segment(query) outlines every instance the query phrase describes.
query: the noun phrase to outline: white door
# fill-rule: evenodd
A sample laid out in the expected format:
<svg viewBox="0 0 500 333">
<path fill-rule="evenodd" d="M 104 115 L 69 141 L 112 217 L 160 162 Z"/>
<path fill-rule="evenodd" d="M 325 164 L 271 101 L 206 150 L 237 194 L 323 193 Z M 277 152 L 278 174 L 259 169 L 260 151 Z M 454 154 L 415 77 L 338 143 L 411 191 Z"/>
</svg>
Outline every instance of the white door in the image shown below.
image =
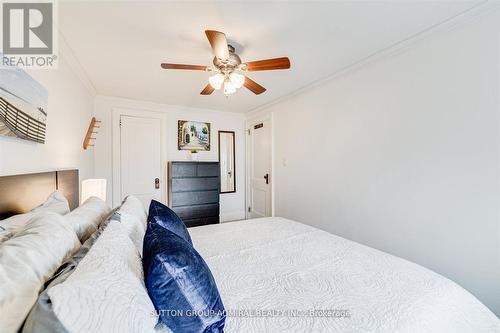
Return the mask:
<svg viewBox="0 0 500 333">
<path fill-rule="evenodd" d="M 161 152 L 161 120 L 156 118 L 140 117 L 120 115 L 120 167 L 121 189 L 121 199 L 131 194 L 139 198 L 147 209 L 152 199 L 161 201 L 163 185 L 162 179 Z"/>
<path fill-rule="evenodd" d="M 271 184 L 272 180 L 271 171 L 271 134 L 269 121 L 264 121 L 253 125 L 250 128 L 250 170 L 249 217 L 253 218 L 271 216 Z"/>
</svg>

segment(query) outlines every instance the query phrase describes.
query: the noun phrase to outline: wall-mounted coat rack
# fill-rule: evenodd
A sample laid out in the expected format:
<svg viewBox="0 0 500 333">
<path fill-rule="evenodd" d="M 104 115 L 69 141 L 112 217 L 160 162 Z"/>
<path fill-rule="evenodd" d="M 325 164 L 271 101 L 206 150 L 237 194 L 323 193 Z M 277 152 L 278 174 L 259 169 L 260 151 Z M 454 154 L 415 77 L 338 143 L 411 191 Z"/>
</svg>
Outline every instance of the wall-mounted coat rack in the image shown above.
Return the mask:
<svg viewBox="0 0 500 333">
<path fill-rule="evenodd" d="M 88 128 L 83 144 L 83 148 L 85 151 L 88 147 L 93 146 L 95 145 L 91 144 L 90 145 L 90 140 L 95 140 L 95 137 L 92 137 L 93 134 L 97 134 L 98 133 L 94 130 L 101 127 L 96 124 L 98 124 L 102 122 L 95 119 L 97 118 L 93 117 L 92 118 Z"/>
</svg>

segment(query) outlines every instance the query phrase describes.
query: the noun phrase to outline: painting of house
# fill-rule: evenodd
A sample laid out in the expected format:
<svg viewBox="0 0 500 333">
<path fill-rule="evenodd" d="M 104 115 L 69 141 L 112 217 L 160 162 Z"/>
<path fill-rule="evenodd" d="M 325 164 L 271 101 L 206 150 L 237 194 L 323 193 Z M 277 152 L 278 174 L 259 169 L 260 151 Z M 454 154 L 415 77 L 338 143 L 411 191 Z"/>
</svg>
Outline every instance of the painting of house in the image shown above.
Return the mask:
<svg viewBox="0 0 500 333">
<path fill-rule="evenodd" d="M 13 137 L 33 141 L 39 143 L 45 143 L 45 136 L 47 116 L 48 92 L 43 86 L 21 69 L 16 67 L 5 67 L 0 67 L 0 136 Z"/>
<path fill-rule="evenodd" d="M 210 151 L 210 123 L 192 121 L 180 120 L 178 122 L 178 150 L 184 150 Z"/>
</svg>

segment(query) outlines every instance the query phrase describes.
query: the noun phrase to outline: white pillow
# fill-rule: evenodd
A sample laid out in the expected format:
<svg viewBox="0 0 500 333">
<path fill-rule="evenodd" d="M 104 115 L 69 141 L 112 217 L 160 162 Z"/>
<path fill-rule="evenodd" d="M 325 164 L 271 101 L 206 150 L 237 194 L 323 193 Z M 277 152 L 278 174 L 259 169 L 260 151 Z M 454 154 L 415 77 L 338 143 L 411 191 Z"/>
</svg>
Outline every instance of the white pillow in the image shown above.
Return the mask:
<svg viewBox="0 0 500 333">
<path fill-rule="evenodd" d="M 54 213 L 43 213 L 35 216 L 14 236 L 0 245 L 0 333 L 17 332 L 38 296 L 39 291 L 43 285 L 55 272 L 62 263 L 78 249 L 80 243 L 74 231 L 66 224 L 61 215 Z"/>
<path fill-rule="evenodd" d="M 143 241 L 147 225 L 147 214 L 141 201 L 134 196 L 131 195 L 126 197 L 121 205 L 111 219 L 120 221 L 123 227 L 136 247 L 141 257 L 142 257 L 143 245 Z"/>
<path fill-rule="evenodd" d="M 109 214 L 111 210 L 107 204 L 102 199 L 95 197 L 90 197 L 82 204 L 64 217 L 67 222 L 73 229 L 82 243 L 90 237 L 97 229 L 101 222 L 103 222 Z"/>
<path fill-rule="evenodd" d="M 50 194 L 46 201 L 37 207 L 30 211 L 34 213 L 41 212 L 45 212 L 49 211 L 63 215 L 68 213 L 70 211 L 69 204 L 65 196 L 59 191 L 55 191 Z"/>
<path fill-rule="evenodd" d="M 146 225 L 147 223 L 147 213 L 144 206 L 140 200 L 136 197 L 132 195 L 129 195 L 124 199 L 120 208 L 118 209 L 122 212 L 124 212 L 132 215 L 138 219 Z"/>
<path fill-rule="evenodd" d="M 69 204 L 67 200 L 61 192 L 57 191 L 51 193 L 44 203 L 33 209 L 27 213 L 15 215 L 9 218 L 0 221 L 0 227 L 10 233 L 14 234 L 20 230 L 32 217 L 39 213 L 43 213 L 50 212 L 57 213 L 62 215 L 66 214 L 70 211 Z M 1 242 L 1 235 L 0 237 L 0 244 Z M 4 237 L 7 235 L 6 232 Z"/>
<path fill-rule="evenodd" d="M 56 317 L 70 333 L 102 332 L 154 332 L 154 327 L 157 321 L 157 317 L 153 315 L 155 308 L 149 297 L 145 286 L 141 259 L 130 239 L 119 222 L 111 220 L 84 258 L 80 262 L 73 273 L 64 282 L 48 289 L 47 293 L 50 298 Z"/>
<path fill-rule="evenodd" d="M 13 235 L 11 231 L 5 229 L 4 227 L 0 226 L 0 244 L 6 240 L 12 237 Z"/>
<path fill-rule="evenodd" d="M 14 215 L 8 218 L 0 221 L 0 227 L 4 230 L 12 234 L 18 231 L 25 226 L 28 221 L 34 216 L 34 213 L 30 212 L 27 213 Z"/>
</svg>

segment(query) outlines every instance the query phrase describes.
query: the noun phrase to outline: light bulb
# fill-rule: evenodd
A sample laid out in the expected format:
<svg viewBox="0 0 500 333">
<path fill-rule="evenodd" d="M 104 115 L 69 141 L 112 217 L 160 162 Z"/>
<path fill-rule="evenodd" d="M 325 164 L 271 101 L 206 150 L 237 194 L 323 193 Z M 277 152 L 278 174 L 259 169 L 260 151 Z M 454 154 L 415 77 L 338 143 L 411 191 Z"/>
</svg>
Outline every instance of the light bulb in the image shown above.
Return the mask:
<svg viewBox="0 0 500 333">
<path fill-rule="evenodd" d="M 242 87 L 245 81 L 245 77 L 239 73 L 233 72 L 229 75 L 229 78 L 233 86 L 238 89 Z"/>
<path fill-rule="evenodd" d="M 222 85 L 224 82 L 224 75 L 220 73 L 218 73 L 210 77 L 209 78 L 209 82 L 213 89 L 217 90 L 221 89 Z"/>
<path fill-rule="evenodd" d="M 230 80 L 225 80 L 224 83 L 224 95 L 228 95 L 232 94 L 237 91 L 236 90 L 235 86 L 232 84 Z"/>
</svg>

